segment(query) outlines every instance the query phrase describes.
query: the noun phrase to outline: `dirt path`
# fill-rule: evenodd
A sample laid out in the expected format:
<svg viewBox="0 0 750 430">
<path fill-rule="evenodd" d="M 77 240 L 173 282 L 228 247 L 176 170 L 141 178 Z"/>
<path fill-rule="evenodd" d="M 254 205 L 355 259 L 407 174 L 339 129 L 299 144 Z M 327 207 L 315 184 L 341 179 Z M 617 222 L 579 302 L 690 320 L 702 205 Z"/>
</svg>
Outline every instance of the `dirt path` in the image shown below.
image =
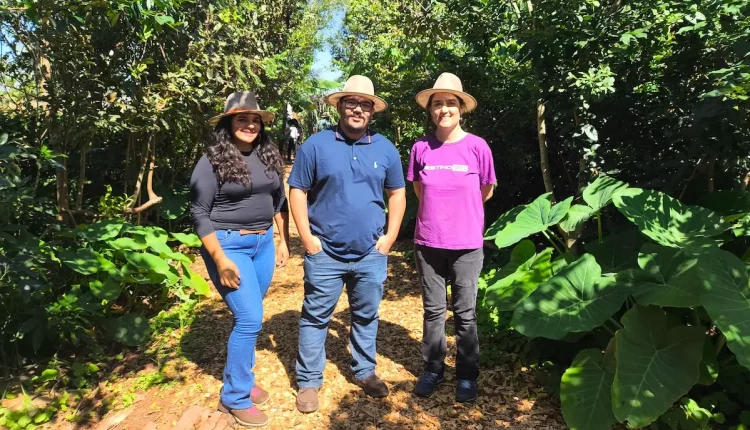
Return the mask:
<svg viewBox="0 0 750 430">
<path fill-rule="evenodd" d="M 378 336 L 378 373 L 391 387 L 391 396 L 380 400 L 368 399 L 352 381 L 348 343 L 349 316 L 346 292 L 342 295 L 331 322 L 327 346 L 328 359 L 321 391 L 321 410 L 305 416 L 295 410 L 294 366 L 297 347 L 297 327 L 303 295 L 301 250 L 296 230 L 292 225 L 292 254 L 288 266 L 277 271 L 265 303 L 264 327 L 257 348 L 256 376 L 258 383 L 272 393 L 270 401 L 261 407 L 272 417 L 268 428 L 275 429 L 438 429 L 479 429 L 502 428 L 543 430 L 565 428 L 556 407 L 542 396 L 534 402 L 528 398 L 539 390 L 530 373 L 515 369 L 502 367 L 483 369 L 479 382 L 480 396 L 476 404 L 467 406 L 454 403 L 453 360 L 448 361 L 449 379 L 431 399 L 419 399 L 411 393 L 421 371 L 420 342 L 422 331 L 422 311 L 420 293 L 414 270 L 403 255 L 410 246 L 407 242 L 399 242 L 389 260 L 389 274 L 380 311 L 380 328 Z M 177 428 L 184 429 L 220 430 L 229 427 L 224 415 L 215 412 L 226 353 L 226 342 L 231 329 L 231 315 L 216 292 L 194 308 L 195 318 L 188 327 L 176 328 L 155 341 L 147 351 L 130 357 L 133 364 L 114 371 L 117 376 L 102 384 L 91 402 L 91 412 L 100 416 L 88 424 L 73 424 L 71 428 L 148 430 Z M 452 335 L 448 340 L 450 358 L 455 356 L 455 340 Z M 198 259 L 194 266 L 199 273 L 206 275 L 204 263 Z"/>
</svg>

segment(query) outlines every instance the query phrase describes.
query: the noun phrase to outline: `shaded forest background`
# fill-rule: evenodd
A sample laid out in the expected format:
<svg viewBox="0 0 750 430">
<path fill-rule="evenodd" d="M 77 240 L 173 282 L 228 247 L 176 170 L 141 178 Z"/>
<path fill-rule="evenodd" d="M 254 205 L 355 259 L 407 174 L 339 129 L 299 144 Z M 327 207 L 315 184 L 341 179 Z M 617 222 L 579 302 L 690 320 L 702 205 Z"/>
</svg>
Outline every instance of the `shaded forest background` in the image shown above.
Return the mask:
<svg viewBox="0 0 750 430">
<path fill-rule="evenodd" d="M 635 187 L 656 190 L 689 205 L 704 203 L 706 194 L 730 190 L 735 202 L 745 201 L 750 180 L 750 146 L 747 116 L 750 85 L 750 2 L 743 0 L 580 0 L 337 1 L 40 0 L 35 2 L 11 0 L 0 6 L 0 299 L 0 367 L 9 382 L 29 368 L 53 370 L 34 383 L 53 381 L 63 367 L 49 365 L 51 358 L 73 353 L 104 354 L 146 342 L 158 315 L 175 306 L 194 302 L 209 291 L 205 280 L 189 270 L 197 243 L 187 213 L 187 181 L 205 146 L 209 117 L 221 110 L 225 96 L 239 90 L 255 90 L 262 105 L 279 114 L 269 130 L 277 142 L 282 142 L 287 103 L 300 115 L 305 135 L 309 135 L 323 112 L 335 113 L 323 103 L 323 95 L 342 83 L 325 81 L 312 72 L 314 51 L 330 46 L 342 75 L 363 74 L 372 78 L 377 92 L 391 104 L 387 112 L 376 116 L 373 127 L 394 141 L 406 162 L 412 142 L 430 131 L 427 115 L 415 103 L 414 96 L 447 70 L 461 77 L 465 90 L 478 98 L 479 109 L 467 116 L 465 129 L 486 139 L 493 150 L 499 185 L 487 207 L 488 225 L 500 215 L 547 192 L 552 204 L 569 196 L 581 198 L 585 187 L 600 177 L 611 177 Z M 491 305 L 479 309 L 488 336 L 508 342 L 509 322 Z M 598 233 L 582 224 L 558 234 L 573 252 L 577 241 Z M 599 234 L 619 231 L 625 218 L 616 213 L 599 218 Z M 342 31 L 327 40 L 322 33 L 340 11 L 345 11 Z M 411 192 L 402 236 L 408 240 L 417 206 Z M 488 261 L 486 273 L 507 263 L 510 253 L 498 250 Z M 739 257 L 747 256 L 748 239 L 740 234 L 729 248 Z M 573 358 L 559 358 L 565 368 Z M 496 358 L 501 349 L 485 353 Z"/>
</svg>

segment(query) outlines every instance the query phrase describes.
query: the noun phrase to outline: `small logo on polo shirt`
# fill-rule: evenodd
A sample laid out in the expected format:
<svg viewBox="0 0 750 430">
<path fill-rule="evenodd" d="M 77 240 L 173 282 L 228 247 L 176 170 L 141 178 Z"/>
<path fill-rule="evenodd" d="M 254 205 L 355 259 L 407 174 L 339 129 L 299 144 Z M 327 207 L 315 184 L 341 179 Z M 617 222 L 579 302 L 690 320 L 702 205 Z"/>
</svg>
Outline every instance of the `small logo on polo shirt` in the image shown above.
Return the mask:
<svg viewBox="0 0 750 430">
<path fill-rule="evenodd" d="M 375 160 L 374 164 L 374 168 L 377 169 L 378 165 L 377 167 L 377 163 Z"/>
</svg>

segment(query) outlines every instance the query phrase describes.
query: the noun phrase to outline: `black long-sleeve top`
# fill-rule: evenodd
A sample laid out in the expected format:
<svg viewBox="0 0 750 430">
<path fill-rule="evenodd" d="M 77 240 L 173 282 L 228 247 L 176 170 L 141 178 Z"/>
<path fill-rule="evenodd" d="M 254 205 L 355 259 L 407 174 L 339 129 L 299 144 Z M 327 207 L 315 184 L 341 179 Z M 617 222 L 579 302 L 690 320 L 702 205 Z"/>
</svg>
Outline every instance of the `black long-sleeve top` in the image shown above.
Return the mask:
<svg viewBox="0 0 750 430">
<path fill-rule="evenodd" d="M 266 167 L 260 160 L 256 151 L 242 152 L 251 174 L 251 185 L 246 186 L 232 182 L 220 183 L 212 166 L 206 155 L 203 155 L 194 168 L 190 183 L 190 196 L 191 200 L 190 213 L 198 235 L 201 238 L 217 230 L 227 229 L 238 230 L 242 229 L 253 230 L 263 230 L 271 227 L 274 215 L 280 212 L 288 212 L 283 182 L 275 171 L 265 173 Z"/>
</svg>

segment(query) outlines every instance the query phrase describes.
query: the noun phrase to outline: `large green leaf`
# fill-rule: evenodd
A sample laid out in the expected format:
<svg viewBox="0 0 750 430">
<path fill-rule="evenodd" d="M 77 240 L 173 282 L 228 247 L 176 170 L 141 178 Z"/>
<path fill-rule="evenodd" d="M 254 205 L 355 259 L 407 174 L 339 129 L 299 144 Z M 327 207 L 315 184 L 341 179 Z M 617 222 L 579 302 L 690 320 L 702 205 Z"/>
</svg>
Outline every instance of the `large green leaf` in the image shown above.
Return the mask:
<svg viewBox="0 0 750 430">
<path fill-rule="evenodd" d="M 210 288 L 208 284 L 204 278 L 194 272 L 185 264 L 183 264 L 183 283 L 188 287 L 192 288 L 198 294 L 204 296 L 208 296 L 210 293 Z"/>
<path fill-rule="evenodd" d="M 522 264 L 536 254 L 536 246 L 531 240 L 523 240 L 516 245 L 511 252 L 508 263 L 500 269 L 492 268 L 480 277 L 480 285 L 484 286 L 481 288 L 487 288 L 488 285 L 492 285 L 504 278 L 513 274 L 518 268 Z"/>
<path fill-rule="evenodd" d="M 530 294 L 542 283 L 549 279 L 553 276 L 551 257 L 553 252 L 553 248 L 547 248 L 539 254 L 534 254 L 519 266 L 509 275 L 488 286 L 485 296 L 485 302 L 491 306 L 497 307 L 500 311 L 511 311 L 516 307 L 519 302 Z M 509 265 L 513 263 L 512 259 Z"/>
<path fill-rule="evenodd" d="M 564 220 L 560 224 L 560 226 L 564 231 L 569 232 L 575 231 L 579 226 L 587 221 L 591 217 L 594 212 L 589 206 L 583 205 L 572 205 L 570 208 Z"/>
<path fill-rule="evenodd" d="M 654 305 L 674 307 L 693 307 L 700 306 L 701 283 L 697 269 L 698 259 L 697 255 L 683 250 L 648 243 L 643 246 L 638 261 L 643 273 L 634 283 L 634 296 L 641 305 Z"/>
<path fill-rule="evenodd" d="M 567 424 L 571 430 L 608 430 L 617 422 L 612 409 L 612 399 L 611 394 L 615 371 L 614 342 L 612 342 L 604 355 L 599 349 L 587 349 L 580 351 L 562 377 L 560 387 L 560 396 L 563 415 Z"/>
<path fill-rule="evenodd" d="M 621 307 L 629 290 L 615 283 L 614 278 L 601 276 L 601 270 L 592 255 L 586 254 L 578 260 L 570 264 L 546 282 L 542 284 L 530 295 L 521 301 L 514 311 L 511 324 L 519 332 L 530 337 L 544 337 L 552 339 L 559 339 L 571 332 L 587 331 L 599 326 Z"/>
<path fill-rule="evenodd" d="M 59 257 L 61 261 L 76 272 L 86 275 L 91 275 L 97 273 L 102 268 L 102 264 L 99 260 L 103 258 L 98 253 L 90 248 L 80 248 L 75 252 L 68 250 L 63 250 L 59 252 Z"/>
<path fill-rule="evenodd" d="M 720 366 L 717 359 L 715 348 L 710 336 L 705 336 L 703 355 L 699 367 L 699 379 L 698 383 L 702 385 L 710 386 L 717 380 Z"/>
<path fill-rule="evenodd" d="M 189 247 L 199 247 L 203 244 L 200 239 L 197 235 L 193 234 L 177 233 L 170 233 L 173 237 L 185 245 Z"/>
<path fill-rule="evenodd" d="M 700 298 L 701 303 L 713 320 L 715 325 L 720 328 L 727 340 L 727 345 L 735 354 L 740 364 L 750 369 L 750 288 L 748 276 L 748 267 L 738 258 L 729 252 L 718 249 L 711 249 L 705 251 L 699 258 L 698 268 L 703 285 L 703 292 Z"/>
<path fill-rule="evenodd" d="M 595 257 L 597 262 L 601 267 L 603 273 L 616 273 L 628 269 L 638 267 L 638 257 L 639 251 L 647 238 L 636 229 L 631 229 L 610 236 L 606 236 L 602 242 L 596 241 L 586 245 L 585 249 Z"/>
<path fill-rule="evenodd" d="M 616 332 L 616 355 L 617 367 L 612 392 L 614 414 L 619 421 L 627 421 L 630 427 L 638 428 L 648 425 L 669 409 L 675 401 L 685 394 L 697 383 L 699 376 L 699 365 L 702 355 L 704 339 L 704 329 L 700 327 L 691 327 L 673 324 L 661 308 L 653 306 L 645 307 L 636 304 L 622 318 L 624 328 Z"/>
<path fill-rule="evenodd" d="M 720 243 L 714 237 L 729 229 L 729 225 L 717 213 L 701 207 L 685 205 L 665 194 L 657 191 L 634 188 L 630 188 L 615 194 L 613 200 L 615 205 L 622 214 L 639 227 L 643 233 L 661 245 L 678 248 L 685 247 L 698 247 L 715 246 Z"/>
<path fill-rule="evenodd" d="M 97 280 L 96 279 L 89 282 L 89 287 L 92 293 L 98 298 L 110 301 L 117 299 L 121 293 L 121 285 L 112 278 L 107 278 L 105 281 Z"/>
<path fill-rule="evenodd" d="M 526 208 L 525 204 L 520 206 L 516 207 L 498 217 L 497 219 L 487 230 L 484 237 L 485 240 L 493 240 L 497 237 L 498 233 L 502 231 L 507 225 L 515 221 L 519 214 Z"/>
<path fill-rule="evenodd" d="M 170 266 L 166 261 L 159 257 L 149 253 L 141 253 L 125 251 L 125 257 L 129 263 L 140 269 L 160 274 L 166 276 L 170 270 Z"/>
<path fill-rule="evenodd" d="M 610 204 L 614 195 L 618 192 L 628 188 L 627 184 L 608 176 L 600 176 L 592 183 L 585 188 L 582 196 L 585 202 L 592 208 L 594 213 L 599 211 L 604 207 Z"/>
<path fill-rule="evenodd" d="M 149 243 L 149 249 L 151 249 L 162 258 L 170 260 L 182 262 L 187 264 L 191 264 L 192 260 L 186 255 L 179 252 L 175 252 L 170 246 L 163 242 L 153 242 Z"/>
<path fill-rule="evenodd" d="M 121 237 L 116 239 L 109 242 L 109 245 L 116 249 L 121 250 L 126 250 L 139 251 L 144 249 L 148 246 L 146 243 L 136 240 L 132 238 L 125 237 Z"/>
<path fill-rule="evenodd" d="M 149 329 L 148 320 L 143 316 L 136 314 L 126 314 L 116 319 L 107 321 L 105 324 L 108 334 L 112 339 L 123 344 L 131 346 L 138 346 L 144 344 L 148 337 Z"/>
<path fill-rule="evenodd" d="M 107 272 L 109 276 L 118 281 L 122 280 L 122 275 L 120 269 L 111 261 L 106 258 L 100 254 L 97 254 L 98 260 L 101 267 L 100 270 L 102 272 Z"/>
<path fill-rule="evenodd" d="M 550 201 L 551 193 L 546 193 L 539 197 L 533 202 L 524 208 L 513 221 L 507 224 L 495 237 L 495 244 L 500 248 L 504 248 L 510 246 L 531 235 L 542 232 L 549 227 L 557 224 L 564 218 L 568 211 L 573 198 L 571 197 L 559 203 L 552 205 Z"/>
<path fill-rule="evenodd" d="M 125 224 L 125 222 L 118 220 L 103 220 L 87 225 L 80 225 L 76 231 L 77 234 L 82 237 L 91 242 L 100 241 L 108 241 L 117 237 Z"/>
</svg>

